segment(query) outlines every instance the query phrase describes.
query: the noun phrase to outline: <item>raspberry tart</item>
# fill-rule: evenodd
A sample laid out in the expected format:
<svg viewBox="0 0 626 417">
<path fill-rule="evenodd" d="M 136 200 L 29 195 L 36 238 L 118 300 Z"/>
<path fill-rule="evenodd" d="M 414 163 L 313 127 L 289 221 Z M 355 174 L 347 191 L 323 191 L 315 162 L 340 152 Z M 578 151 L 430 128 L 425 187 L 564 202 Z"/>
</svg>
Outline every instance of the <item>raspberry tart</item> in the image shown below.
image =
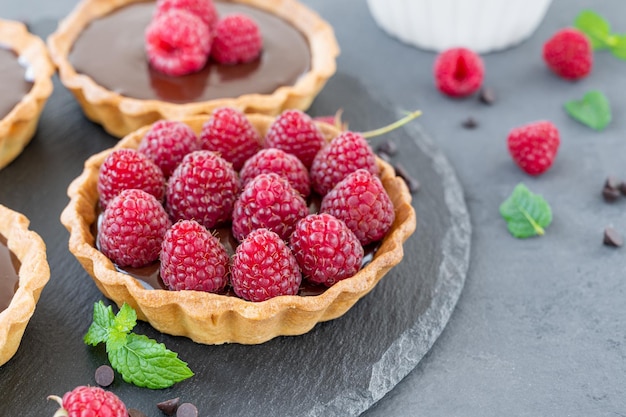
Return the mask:
<svg viewBox="0 0 626 417">
<path fill-rule="evenodd" d="M 0 365 L 4 364 L 16 353 L 27 325 L 34 312 L 40 293 L 49 279 L 50 273 L 46 255 L 46 248 L 44 242 L 35 232 L 28 230 L 29 222 L 25 216 L 0 205 L 0 289 L 0 354 Z"/>
<path fill-rule="evenodd" d="M 390 165 L 380 159 L 375 159 L 377 175 L 367 174 L 384 187 L 384 191 L 392 207 L 392 213 L 383 213 L 393 221 L 382 239 L 366 247 L 364 252 L 347 249 L 360 245 L 356 237 L 342 220 L 327 221 L 330 215 L 319 216 L 325 224 L 319 225 L 308 217 L 308 211 L 300 212 L 300 195 L 288 185 L 288 180 L 273 173 L 262 173 L 239 189 L 253 197 L 256 189 L 257 202 L 248 210 L 249 222 L 263 222 L 264 209 L 254 214 L 254 206 L 261 206 L 271 191 L 275 192 L 277 200 L 292 192 L 299 195 L 287 204 L 277 204 L 294 229 L 299 229 L 298 238 L 290 243 L 287 235 L 281 239 L 279 235 L 282 229 L 272 230 L 275 216 L 269 216 L 271 220 L 237 238 L 234 225 L 227 224 L 227 232 L 218 224 L 210 233 L 218 236 L 231 257 L 231 287 L 221 292 L 224 267 L 217 265 L 210 274 L 210 286 L 218 289 L 217 293 L 190 290 L 170 291 L 158 277 L 158 263 L 135 269 L 120 268 L 98 250 L 99 197 L 97 187 L 100 168 L 111 153 L 123 148 L 138 149 L 144 137 L 154 127 L 146 126 L 123 138 L 115 147 L 95 155 L 86 161 L 84 171 L 68 188 L 69 203 L 61 215 L 61 220 L 70 233 L 69 248 L 105 295 L 121 306 L 125 301 L 136 310 L 139 318 L 146 321 L 163 333 L 186 336 L 199 343 L 214 344 L 234 342 L 246 344 L 261 343 L 280 335 L 298 335 L 308 332 L 319 322 L 331 320 L 341 316 L 373 288 L 386 273 L 403 259 L 403 243 L 415 230 L 416 218 L 407 186 Z M 165 233 L 161 258 L 167 265 L 161 265 L 161 273 L 168 275 L 169 287 L 179 285 L 188 279 L 171 269 L 183 264 L 174 258 L 197 243 L 196 250 L 204 251 L 202 242 L 207 241 L 208 251 L 214 251 L 215 243 L 208 243 L 207 238 L 172 239 L 172 234 L 180 234 L 184 228 L 196 230 L 197 236 L 204 234 L 201 224 L 186 225 L 187 219 L 177 222 L 177 231 Z M 307 259 L 306 250 L 316 258 L 313 232 L 319 236 L 319 230 L 341 244 L 324 253 L 327 259 L 319 259 L 309 264 L 306 274 L 312 277 L 316 268 L 324 268 L 329 275 L 319 275 L 312 282 L 303 274 L 301 286 L 296 256 L 286 247 L 291 244 Z M 273 277 L 268 277 L 263 290 L 273 295 L 269 299 L 257 292 L 251 280 L 250 260 L 256 256 L 261 264 L 276 255 L 276 264 L 259 267 L 254 272 L 272 270 L 275 265 L 281 265 L 279 274 L 288 275 L 283 283 L 271 288 Z M 277 119 L 266 115 L 248 114 L 247 118 L 262 139 Z M 189 157 L 195 160 L 204 155 L 207 162 L 215 158 L 210 150 L 191 151 L 174 171 L 167 184 L 176 183 Z M 181 120 L 199 136 L 207 123 L 209 116 L 195 116 Z M 327 143 L 342 133 L 333 126 L 318 121 L 319 132 Z M 356 262 L 360 265 L 347 276 L 341 276 L 332 271 L 341 256 L 345 256 L 346 269 Z M 321 203 L 310 196 L 307 200 L 311 212 L 317 211 Z M 192 287 L 203 265 L 194 261 Z M 208 193 L 230 195 L 233 191 L 229 187 Z M 266 248 L 271 246 L 278 248 L 267 253 Z M 237 199 L 232 217 L 239 203 Z M 233 181 L 239 181 L 236 172 Z M 170 249 L 177 245 L 181 250 Z M 292 190 L 287 194 L 285 186 Z"/>
<path fill-rule="evenodd" d="M 54 68 L 49 58 L 45 45 L 41 39 L 29 33 L 22 23 L 0 19 L 0 169 L 4 168 L 19 155 L 32 138 L 35 132 L 41 112 L 53 89 L 51 78 L 54 72 Z"/>
<path fill-rule="evenodd" d="M 52 58 L 58 67 L 61 81 L 75 96 L 88 118 L 102 125 L 106 131 L 119 138 L 145 125 L 159 120 L 206 114 L 219 107 L 234 107 L 246 112 L 275 115 L 287 108 L 306 109 L 336 69 L 335 60 L 339 50 L 332 28 L 314 12 L 294 0 L 273 1 L 253 0 L 214 1 L 216 11 L 221 16 L 241 14 L 252 17 L 258 25 L 262 39 L 262 50 L 259 57 L 249 62 L 254 56 L 244 52 L 231 59 L 227 54 L 219 52 L 219 22 L 209 36 L 215 37 L 211 59 L 199 71 L 179 76 L 168 75 L 156 70 L 150 62 L 167 70 L 169 64 L 158 65 L 159 59 L 149 61 L 146 55 L 144 34 L 154 14 L 156 2 L 136 0 L 83 0 L 47 40 Z M 179 36 L 201 37 L 201 32 L 190 30 Z M 201 65 L 192 55 L 185 61 L 191 65 Z M 197 49 L 205 54 L 207 45 Z"/>
</svg>

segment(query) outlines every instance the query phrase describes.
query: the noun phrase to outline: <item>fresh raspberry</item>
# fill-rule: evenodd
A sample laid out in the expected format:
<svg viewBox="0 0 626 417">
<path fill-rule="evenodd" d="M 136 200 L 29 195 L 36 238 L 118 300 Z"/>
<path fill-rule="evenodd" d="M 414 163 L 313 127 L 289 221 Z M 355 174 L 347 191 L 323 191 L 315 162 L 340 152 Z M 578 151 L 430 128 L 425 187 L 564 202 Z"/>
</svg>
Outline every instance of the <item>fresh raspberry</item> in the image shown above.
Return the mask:
<svg viewBox="0 0 626 417">
<path fill-rule="evenodd" d="M 199 138 L 189 126 L 179 121 L 173 121 L 161 120 L 154 123 L 142 139 L 137 150 L 144 154 L 159 166 L 167 179 L 170 176 L 178 164 L 181 162 L 185 155 L 200 148 L 201 143 Z"/>
<path fill-rule="evenodd" d="M 570 80 L 575 80 L 583 78 L 588 75 L 591 71 L 593 63 L 593 51 L 590 41 L 584 33 L 576 29 L 570 28 L 566 28 L 559 31 L 544 44 L 543 49 L 543 58 L 549 68 L 560 77 Z"/>
<path fill-rule="evenodd" d="M 281 295 L 297 295 L 302 277 L 295 257 L 284 241 L 275 233 L 267 229 L 262 228 L 253 231 L 237 246 L 231 269 L 231 284 L 235 293 L 240 297 L 249 301 L 259 302 Z"/>
<path fill-rule="evenodd" d="M 204 226 L 193 220 L 183 220 L 174 224 L 165 234 L 160 255 L 160 276 L 170 290 L 195 290 L 216 293 L 221 291 L 227 285 L 229 268 L 229 256 L 225 248 L 217 237 L 211 234 Z"/>
<path fill-rule="evenodd" d="M 316 154 L 326 143 L 323 135 L 310 116 L 299 110 L 291 110 L 286 110 L 273 121 L 265 137 L 265 146 L 268 148 L 278 148 L 288 153 L 296 155 L 304 164 L 309 169 Z"/>
<path fill-rule="evenodd" d="M 253 229 L 266 228 L 276 233 L 283 239 L 288 239 L 297 221 L 304 217 L 308 214 L 308 208 L 304 199 L 289 183 L 285 178 L 280 177 L 275 173 L 258 175 L 246 185 L 235 204 L 232 216 L 232 230 L 235 238 L 241 242 Z"/>
<path fill-rule="evenodd" d="M 320 212 L 329 214 L 345 222 L 348 227 L 357 237 L 363 246 L 382 239 L 390 228 L 395 218 L 395 214 L 393 205 L 379 178 L 366 170 L 360 169 L 349 175 L 332 189 L 322 200 Z"/>
<path fill-rule="evenodd" d="M 153 195 L 157 200 L 162 201 L 165 193 L 165 179 L 160 168 L 145 155 L 133 149 L 118 149 L 110 153 L 106 158 L 100 168 L 97 187 L 99 194 L 101 207 L 106 208 L 110 201 L 123 190 L 128 189 L 141 189 Z"/>
<path fill-rule="evenodd" d="M 176 9 L 171 9 L 151 21 L 145 32 L 145 47 L 149 62 L 154 69 L 170 76 L 179 76 L 196 72 L 204 67 L 208 59 L 211 48 L 211 34 L 207 25 L 198 17 L 184 10 Z"/>
<path fill-rule="evenodd" d="M 256 59 L 261 53 L 263 40 L 258 26 L 254 20 L 247 15 L 236 13 L 227 16 L 219 20 L 215 28 L 215 34 L 211 51 L 211 57 L 217 62 L 221 64 L 238 64 L 250 62 Z"/>
<path fill-rule="evenodd" d="M 465 48 L 451 48 L 438 55 L 434 64 L 434 74 L 436 87 L 443 93 L 452 97 L 461 97 L 471 95 L 479 89 L 483 81 L 484 75 L 484 67 L 482 59 L 474 52 Z"/>
<path fill-rule="evenodd" d="M 290 238 L 290 245 L 304 276 L 313 283 L 330 286 L 339 281 L 352 276 L 360 269 L 364 254 L 364 250 L 355 234 L 348 228 L 344 222 L 326 213 L 320 214 L 311 214 L 298 222 Z"/>
<path fill-rule="evenodd" d="M 242 186 L 244 186 L 255 177 L 260 174 L 274 173 L 288 180 L 292 187 L 298 191 L 305 199 L 310 193 L 311 185 L 308 170 L 300 160 L 295 155 L 289 154 L 279 149 L 271 148 L 261 150 L 246 161 L 240 172 L 240 177 L 242 182 Z"/>
<path fill-rule="evenodd" d="M 310 173 L 313 189 L 322 196 L 329 192 L 332 188 L 349 174 L 359 169 L 365 169 L 376 176 L 379 171 L 374 152 L 365 139 L 361 134 L 349 131 L 345 131 L 336 137 L 325 147 L 317 154 L 310 168 Z"/>
<path fill-rule="evenodd" d="M 157 3 L 153 19 L 157 18 L 161 15 L 173 9 L 181 9 L 189 12 L 199 17 L 212 31 L 215 26 L 219 18 L 218 13 L 212 0 L 158 0 Z"/>
<path fill-rule="evenodd" d="M 98 244 L 101 252 L 119 266 L 142 267 L 158 259 L 163 238 L 171 223 L 162 205 L 151 195 L 141 190 L 132 189 L 123 191 L 110 202 L 103 214 L 98 233 Z"/>
<path fill-rule="evenodd" d="M 261 149 L 261 136 L 254 127 L 243 112 L 233 108 L 223 107 L 215 110 L 209 119 L 203 126 L 201 134 L 202 149 L 210 150 L 219 154 L 226 160 L 232 163 L 235 170 L 239 171 L 243 165 L 245 161 Z"/>
<path fill-rule="evenodd" d="M 62 398 L 52 395 L 47 398 L 57 401 L 61 407 L 54 416 L 82 417 L 86 416 L 93 417 L 128 417 L 128 412 L 124 403 L 113 393 L 98 387 L 82 386 L 78 386 L 71 391 L 66 393 Z"/>
<path fill-rule="evenodd" d="M 204 150 L 189 153 L 178 166 L 168 181 L 166 193 L 166 205 L 173 221 L 194 219 L 207 228 L 211 228 L 230 219 L 232 210 L 240 188 L 240 179 L 231 164 L 213 152 Z"/>
<path fill-rule="evenodd" d="M 555 125 L 548 121 L 539 121 L 512 129 L 507 138 L 507 143 L 509 151 L 514 161 L 522 170 L 531 175 L 540 175 L 550 168 L 556 156 L 560 143 L 560 139 L 559 132 Z"/>
</svg>

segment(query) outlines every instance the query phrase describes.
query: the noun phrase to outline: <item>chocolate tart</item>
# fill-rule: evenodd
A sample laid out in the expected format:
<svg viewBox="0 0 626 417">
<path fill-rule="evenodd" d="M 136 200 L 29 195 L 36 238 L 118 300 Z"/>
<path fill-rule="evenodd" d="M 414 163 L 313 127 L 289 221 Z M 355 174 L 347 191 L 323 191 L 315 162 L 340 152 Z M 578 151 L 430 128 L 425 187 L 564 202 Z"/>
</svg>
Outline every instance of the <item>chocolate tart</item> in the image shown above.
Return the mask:
<svg viewBox="0 0 626 417">
<path fill-rule="evenodd" d="M 4 364 L 16 353 L 27 325 L 34 312 L 42 290 L 49 279 L 50 272 L 47 260 L 45 244 L 38 234 L 28 229 L 29 221 L 25 216 L 0 205 L 0 275 L 2 292 L 0 303 L 0 365 Z"/>
<path fill-rule="evenodd" d="M 332 28 L 314 12 L 294 0 L 243 0 L 214 2 L 221 16 L 239 10 L 249 14 L 257 20 L 264 38 L 264 49 L 260 59 L 250 64 L 225 66 L 210 62 L 201 72 L 180 77 L 168 77 L 150 68 L 144 51 L 143 34 L 155 7 L 155 2 L 143 0 L 83 0 L 48 39 L 50 53 L 58 68 L 61 81 L 74 95 L 88 118 L 102 125 L 107 132 L 117 137 L 121 137 L 143 126 L 164 118 L 179 118 L 202 114 L 210 114 L 213 109 L 224 106 L 235 107 L 245 112 L 276 115 L 288 108 L 307 109 L 317 94 L 336 70 L 336 60 L 339 50 Z M 291 73 L 284 73 L 284 68 L 290 68 Z"/>
<path fill-rule="evenodd" d="M 53 89 L 51 78 L 55 68 L 49 58 L 45 44 L 40 38 L 29 33 L 26 27 L 22 23 L 0 19 L 0 156 L 0 169 L 5 167 L 18 156 L 33 137 L 43 108 Z"/>
<path fill-rule="evenodd" d="M 341 281 L 317 295 L 280 296 L 258 303 L 246 301 L 233 296 L 190 291 L 171 291 L 159 289 L 148 289 L 132 276 L 119 271 L 113 263 L 95 248 L 94 226 L 98 216 L 98 203 L 97 180 L 100 166 L 109 153 L 118 148 L 136 148 L 150 126 L 146 126 L 126 136 L 113 148 L 94 155 L 86 161 L 83 173 L 71 183 L 68 189 L 69 203 L 62 213 L 61 220 L 70 233 L 69 248 L 105 295 L 120 306 L 125 302 L 135 308 L 140 319 L 147 321 L 155 328 L 163 333 L 186 336 L 199 343 L 218 344 L 233 342 L 245 344 L 257 344 L 281 335 L 298 335 L 308 332 L 316 323 L 340 317 L 373 288 L 386 273 L 403 259 L 403 242 L 415 231 L 416 215 L 411 203 L 411 196 L 404 181 L 395 175 L 394 169 L 382 160 L 378 160 L 381 170 L 381 180 L 394 205 L 396 217 L 392 228 L 380 244 L 372 258 L 356 275 Z M 249 119 L 263 137 L 274 118 L 264 115 L 248 115 Z M 198 133 L 209 116 L 196 116 L 182 120 Z M 339 130 L 321 122 L 320 127 L 328 141 L 339 134 Z"/>
</svg>

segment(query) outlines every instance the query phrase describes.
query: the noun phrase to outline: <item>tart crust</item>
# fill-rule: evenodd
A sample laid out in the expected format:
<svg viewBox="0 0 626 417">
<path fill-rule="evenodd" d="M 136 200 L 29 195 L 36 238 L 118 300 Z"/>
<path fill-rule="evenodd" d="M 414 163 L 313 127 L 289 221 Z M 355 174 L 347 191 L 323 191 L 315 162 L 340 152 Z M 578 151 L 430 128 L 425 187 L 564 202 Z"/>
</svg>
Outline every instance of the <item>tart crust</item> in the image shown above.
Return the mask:
<svg viewBox="0 0 626 417">
<path fill-rule="evenodd" d="M 23 215 L 0 205 L 0 232 L 7 240 L 7 246 L 17 257 L 21 264 L 19 271 L 19 281 L 18 288 L 6 310 L 0 312 L 0 365 L 4 364 L 16 353 L 27 325 L 34 312 L 42 290 L 50 278 L 50 270 L 47 260 L 45 244 L 39 235 L 32 231 L 28 230 L 29 220 Z"/>
<path fill-rule="evenodd" d="M 29 67 L 27 71 L 31 72 L 34 78 L 32 88 L 11 111 L 0 122 L 0 169 L 5 167 L 18 156 L 33 137 L 42 111 L 46 102 L 53 90 L 53 86 L 51 78 L 55 69 L 50 59 L 44 42 L 38 37 L 29 33 L 25 25 L 19 22 L 0 19 L 0 44 L 7 46 L 18 54 L 19 59 L 27 62 Z"/>
<path fill-rule="evenodd" d="M 308 332 L 316 323 L 340 317 L 373 288 L 385 274 L 403 259 L 403 243 L 416 229 L 416 215 L 411 203 L 412 198 L 405 183 L 388 163 L 378 159 L 382 182 L 394 205 L 396 217 L 391 229 L 383 240 L 372 261 L 352 277 L 338 282 L 317 296 L 281 296 L 257 303 L 230 296 L 194 291 L 147 290 L 134 278 L 117 270 L 112 262 L 96 249 L 92 226 L 96 222 L 98 201 L 97 182 L 99 168 L 108 154 L 119 148 L 137 148 L 149 125 L 126 136 L 114 147 L 94 155 L 86 161 L 83 173 L 71 183 L 68 189 L 69 203 L 62 213 L 61 220 L 70 233 L 69 249 L 92 277 L 103 294 L 120 306 L 125 302 L 136 310 L 139 319 L 146 321 L 163 333 L 186 336 L 199 343 L 218 344 L 233 342 L 245 344 L 259 344 L 280 335 L 298 335 Z M 263 138 L 274 118 L 266 115 L 247 115 Z M 196 116 L 182 120 L 198 133 L 209 116 Z M 328 141 L 340 133 L 335 127 L 321 123 L 320 127 Z"/>
<path fill-rule="evenodd" d="M 292 86 L 281 87 L 270 94 L 248 94 L 233 98 L 226 98 L 194 103 L 176 104 L 158 100 L 142 100 L 123 96 L 99 85 L 87 75 L 77 73 L 70 62 L 68 57 L 74 43 L 84 28 L 92 21 L 128 4 L 141 2 L 146 0 L 83 0 L 59 26 L 47 41 L 51 56 L 58 68 L 61 81 L 74 95 L 88 118 L 93 121 L 102 125 L 107 132 L 116 137 L 122 137 L 144 125 L 150 124 L 160 119 L 189 117 L 194 115 L 209 114 L 218 107 L 235 107 L 247 113 L 255 113 L 276 115 L 288 108 L 307 109 L 326 82 L 336 72 L 336 58 L 340 52 L 332 27 L 317 14 L 295 0 L 234 0 L 266 11 L 282 18 L 302 32 L 308 42 L 311 52 L 311 68 Z"/>
</svg>

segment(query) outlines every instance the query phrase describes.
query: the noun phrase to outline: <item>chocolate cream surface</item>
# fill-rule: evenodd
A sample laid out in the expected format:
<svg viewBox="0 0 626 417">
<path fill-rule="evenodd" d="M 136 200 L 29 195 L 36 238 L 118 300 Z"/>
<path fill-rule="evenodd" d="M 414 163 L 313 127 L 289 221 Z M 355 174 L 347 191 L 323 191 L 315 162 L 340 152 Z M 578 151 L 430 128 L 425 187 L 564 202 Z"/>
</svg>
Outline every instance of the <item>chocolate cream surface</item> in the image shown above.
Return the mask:
<svg viewBox="0 0 626 417">
<path fill-rule="evenodd" d="M 309 70 L 311 64 L 310 49 L 304 36 L 290 23 L 272 14 L 250 6 L 235 3 L 215 2 L 220 16 L 235 13 L 245 13 L 257 22 L 263 37 L 263 50 L 261 56 L 251 63 L 234 65 L 220 65 L 210 61 L 200 72 L 178 77 L 168 76 L 151 68 L 145 55 L 144 32 L 151 19 L 154 9 L 154 2 L 143 2 L 125 6 L 90 23 L 79 36 L 73 46 L 69 59 L 77 72 L 88 75 L 98 84 L 123 96 L 148 100 L 153 99 L 176 103 L 200 102 L 220 98 L 233 98 L 252 93 L 270 94 L 280 87 L 294 85 L 300 77 Z"/>
<path fill-rule="evenodd" d="M 26 80 L 26 69 L 20 65 L 17 54 L 11 50 L 0 46 L 0 119 L 4 118 L 31 89 L 32 83 Z"/>
<path fill-rule="evenodd" d="M 0 312 L 4 311 L 9 305 L 18 287 L 19 281 L 19 277 L 18 272 L 20 267 L 20 263 L 16 256 L 7 246 L 7 239 L 0 233 Z"/>
</svg>

